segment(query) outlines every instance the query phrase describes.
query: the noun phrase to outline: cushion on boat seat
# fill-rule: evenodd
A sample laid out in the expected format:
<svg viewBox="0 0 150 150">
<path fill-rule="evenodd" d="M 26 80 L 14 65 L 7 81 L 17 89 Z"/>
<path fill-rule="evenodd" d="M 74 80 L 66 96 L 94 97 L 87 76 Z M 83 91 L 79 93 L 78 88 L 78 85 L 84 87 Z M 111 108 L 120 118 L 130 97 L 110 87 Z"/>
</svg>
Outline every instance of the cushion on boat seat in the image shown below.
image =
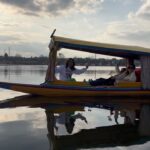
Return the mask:
<svg viewBox="0 0 150 150">
<path fill-rule="evenodd" d="M 51 82 L 50 83 L 50 84 L 59 85 L 73 86 L 90 86 L 87 82 L 83 82 L 69 81 L 56 80 Z"/>
<path fill-rule="evenodd" d="M 131 82 L 127 81 L 129 82 L 120 82 L 115 85 L 115 87 L 124 88 L 131 88 L 134 87 L 132 88 L 137 87 L 141 87 L 142 85 L 142 83 L 140 82 Z"/>
<path fill-rule="evenodd" d="M 136 78 L 136 82 L 140 82 L 141 80 L 141 68 L 136 68 L 135 71 Z"/>
</svg>

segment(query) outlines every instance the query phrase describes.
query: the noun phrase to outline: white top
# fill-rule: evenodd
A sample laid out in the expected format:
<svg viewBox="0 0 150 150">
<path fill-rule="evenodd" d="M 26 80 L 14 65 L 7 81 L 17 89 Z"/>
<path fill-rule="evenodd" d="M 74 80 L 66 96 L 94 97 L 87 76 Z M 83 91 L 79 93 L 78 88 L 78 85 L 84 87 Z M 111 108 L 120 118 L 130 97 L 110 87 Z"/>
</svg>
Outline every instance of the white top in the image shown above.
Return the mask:
<svg viewBox="0 0 150 150">
<path fill-rule="evenodd" d="M 135 71 L 132 72 L 132 73 L 129 74 L 130 75 L 124 76 L 125 74 L 121 74 L 122 76 L 120 78 L 116 78 L 116 83 L 118 83 L 119 81 L 131 81 L 131 82 L 135 82 L 136 81 L 136 75 L 135 75 Z M 124 77 L 123 76 L 124 76 Z"/>
<path fill-rule="evenodd" d="M 126 76 L 123 80 L 128 81 L 136 82 L 134 81 L 136 81 L 136 77 L 135 72 L 134 70 L 133 72 Z"/>
<path fill-rule="evenodd" d="M 72 74 L 78 74 L 79 75 L 83 73 L 87 70 L 87 68 L 77 69 L 73 70 L 73 71 L 69 68 L 67 68 L 63 65 L 59 66 L 57 66 L 55 70 L 55 73 L 59 73 L 59 80 L 65 80 L 63 81 L 70 80 L 72 76 Z"/>
<path fill-rule="evenodd" d="M 124 73 L 121 73 L 115 76 L 115 79 L 118 80 L 123 80 L 126 76 L 126 72 L 122 72 Z"/>
</svg>

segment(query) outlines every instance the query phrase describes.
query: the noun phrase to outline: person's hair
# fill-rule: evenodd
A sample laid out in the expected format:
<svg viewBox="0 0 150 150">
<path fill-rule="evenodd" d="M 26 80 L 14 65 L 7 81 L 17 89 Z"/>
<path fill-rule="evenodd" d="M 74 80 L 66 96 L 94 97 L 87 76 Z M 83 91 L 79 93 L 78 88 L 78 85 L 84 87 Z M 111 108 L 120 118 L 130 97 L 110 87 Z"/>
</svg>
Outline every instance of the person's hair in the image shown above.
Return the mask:
<svg viewBox="0 0 150 150">
<path fill-rule="evenodd" d="M 127 76 L 129 74 L 129 72 L 127 68 L 122 68 L 120 71 L 120 73 L 126 73 Z"/>
<path fill-rule="evenodd" d="M 74 69 L 75 71 L 75 63 L 74 59 L 70 58 L 66 61 L 66 68 L 68 68 L 68 67 L 70 60 L 73 64 L 70 69 L 73 71 Z"/>
<path fill-rule="evenodd" d="M 70 118 L 68 123 L 65 123 L 65 126 L 68 133 L 71 134 L 73 130 L 75 123 L 75 119 L 72 117 Z"/>
<path fill-rule="evenodd" d="M 133 69 L 134 70 L 135 69 L 135 65 L 133 64 L 131 65 L 130 66 L 129 64 L 128 69 Z"/>
<path fill-rule="evenodd" d="M 122 68 L 120 72 L 122 73 L 126 71 L 126 68 Z"/>
</svg>

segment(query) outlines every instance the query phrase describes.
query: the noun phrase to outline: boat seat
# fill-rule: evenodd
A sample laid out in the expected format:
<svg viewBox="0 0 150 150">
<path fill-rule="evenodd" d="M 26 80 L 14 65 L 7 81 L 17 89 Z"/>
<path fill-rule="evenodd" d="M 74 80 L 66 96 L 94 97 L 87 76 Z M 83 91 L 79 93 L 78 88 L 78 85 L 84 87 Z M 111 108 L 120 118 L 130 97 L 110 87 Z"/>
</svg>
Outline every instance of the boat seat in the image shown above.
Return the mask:
<svg viewBox="0 0 150 150">
<path fill-rule="evenodd" d="M 141 87 L 142 85 L 142 83 L 140 82 L 120 82 L 116 84 L 115 87 L 119 87 L 122 88 L 120 87 L 126 88 L 130 88 L 135 87 L 133 88 L 137 87 Z"/>
<path fill-rule="evenodd" d="M 58 85 L 62 85 L 75 86 L 91 86 L 87 83 L 89 82 L 81 82 L 71 81 L 67 81 L 58 80 L 50 82 L 50 84 Z"/>
<path fill-rule="evenodd" d="M 59 85 L 74 86 L 85 86 L 83 87 L 88 86 L 92 86 L 86 82 L 81 82 L 67 81 L 55 80 L 57 81 L 53 81 L 49 83 L 55 85 Z M 114 86 L 99 86 L 102 87 L 117 87 L 122 88 L 120 87 L 125 88 L 140 87 L 142 86 L 142 83 L 140 82 L 120 82 L 118 83 Z"/>
<path fill-rule="evenodd" d="M 120 82 L 115 85 L 116 86 L 111 86 L 113 87 L 117 87 L 121 88 L 121 87 L 125 88 L 136 87 L 141 87 L 142 85 L 141 81 L 140 83 L 141 79 L 141 68 L 136 68 L 135 72 L 136 78 L 136 82 Z M 88 86 L 92 86 L 87 82 L 83 82 L 69 81 L 56 80 L 51 82 L 50 83 L 50 84 L 57 85 L 73 86 L 85 86 L 83 87 Z M 106 87 L 111 87 L 109 86 L 103 86 Z"/>
<path fill-rule="evenodd" d="M 136 82 L 140 82 L 141 80 L 141 68 L 136 68 L 135 71 L 136 78 Z"/>
</svg>

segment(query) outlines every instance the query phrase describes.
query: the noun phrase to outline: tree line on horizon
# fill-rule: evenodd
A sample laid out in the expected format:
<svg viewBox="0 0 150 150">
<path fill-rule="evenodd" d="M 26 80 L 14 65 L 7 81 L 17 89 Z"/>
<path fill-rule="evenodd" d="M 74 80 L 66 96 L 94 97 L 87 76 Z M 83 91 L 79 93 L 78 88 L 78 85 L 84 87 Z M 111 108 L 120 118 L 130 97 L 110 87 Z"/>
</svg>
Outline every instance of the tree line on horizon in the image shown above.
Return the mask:
<svg viewBox="0 0 150 150">
<path fill-rule="evenodd" d="M 0 64 L 3 65 L 1 64 L 6 65 L 4 64 L 13 65 L 47 65 L 48 63 L 48 57 L 43 56 L 35 57 L 23 57 L 19 55 L 13 56 L 8 56 L 7 52 L 6 54 L 5 52 L 4 56 L 0 56 Z M 82 66 L 83 65 L 87 64 L 87 63 L 91 66 L 114 66 L 118 64 L 118 65 L 123 66 L 127 63 L 126 62 L 125 59 L 118 59 L 114 58 L 110 59 L 104 58 L 96 58 L 98 59 L 86 57 L 87 58 L 79 58 L 75 57 L 74 60 L 75 58 L 76 65 Z M 65 64 L 65 63 L 68 58 L 60 57 L 58 57 L 57 61 L 57 65 Z M 136 62 L 136 66 L 137 65 L 140 63 Z"/>
</svg>

